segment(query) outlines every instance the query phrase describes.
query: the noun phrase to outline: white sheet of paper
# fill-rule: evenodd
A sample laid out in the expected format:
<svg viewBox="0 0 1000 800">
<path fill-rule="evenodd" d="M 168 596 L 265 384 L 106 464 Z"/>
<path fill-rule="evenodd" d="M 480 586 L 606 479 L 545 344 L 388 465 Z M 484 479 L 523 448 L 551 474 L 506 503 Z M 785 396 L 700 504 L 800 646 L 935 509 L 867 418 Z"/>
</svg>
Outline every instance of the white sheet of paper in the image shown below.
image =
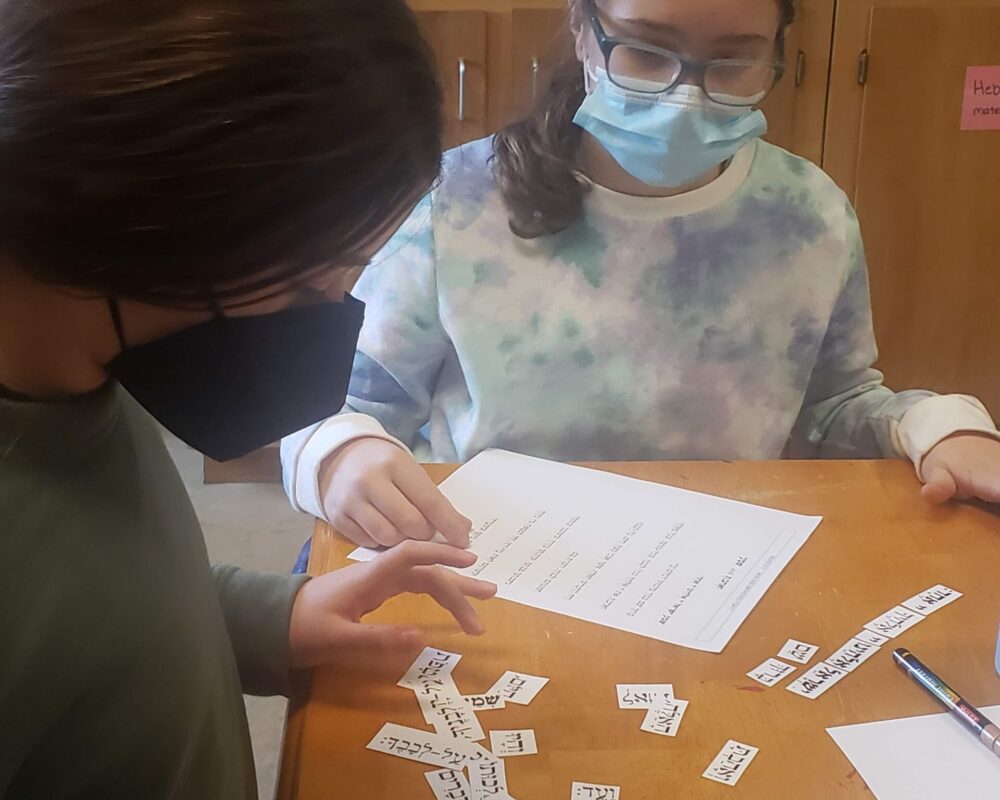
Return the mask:
<svg viewBox="0 0 1000 800">
<path fill-rule="evenodd" d="M 649 709 L 641 726 L 641 730 L 660 735 L 672 737 L 676 736 L 684 715 L 690 701 L 673 699 L 664 701 L 660 704 Z"/>
<path fill-rule="evenodd" d="M 809 699 L 814 699 L 820 696 L 850 673 L 821 661 L 808 671 L 787 686 L 787 690 Z"/>
<path fill-rule="evenodd" d="M 437 800 L 471 800 L 471 794 L 468 780 L 462 771 L 444 769 L 424 773 L 425 777 L 434 795 Z"/>
<path fill-rule="evenodd" d="M 924 616 L 903 606 L 899 605 L 881 615 L 865 625 L 865 628 L 884 636 L 895 638 L 905 631 L 924 620 Z"/>
<path fill-rule="evenodd" d="M 619 786 L 606 785 L 581 782 L 573 782 L 571 790 L 571 800 L 620 800 L 621 794 L 621 790 Z"/>
<path fill-rule="evenodd" d="M 902 602 L 903 606 L 926 616 L 962 597 L 962 593 L 943 585 L 938 584 Z"/>
<path fill-rule="evenodd" d="M 404 688 L 415 689 L 428 682 L 450 675 L 460 659 L 461 655 L 448 652 L 426 646 L 404 675 L 396 684 Z"/>
<path fill-rule="evenodd" d="M 520 730 L 495 730 L 490 732 L 491 750 L 495 756 L 504 758 L 513 756 L 538 754 L 534 730 L 530 729 L 522 729 Z"/>
<path fill-rule="evenodd" d="M 956 797 L 996 797 L 1000 792 L 1000 759 L 979 742 L 961 723 L 946 713 L 827 728 L 829 733 L 879 800 L 938 800 Z M 1000 721 L 1000 705 L 979 709 L 995 721 Z"/>
<path fill-rule="evenodd" d="M 504 761 L 498 758 L 491 760 L 483 759 L 479 761 L 471 762 L 467 765 L 471 796 L 475 800 L 505 800 L 508 796 Z"/>
<path fill-rule="evenodd" d="M 448 737 L 387 722 L 367 745 L 368 749 L 447 769 L 459 770 L 464 768 L 469 759 L 462 743 Z"/>
<path fill-rule="evenodd" d="M 702 777 L 728 785 L 735 785 L 742 776 L 759 751 L 756 747 L 733 740 L 729 740 L 703 774 Z"/>
<path fill-rule="evenodd" d="M 648 709 L 666 700 L 672 700 L 674 696 L 672 684 L 616 684 L 619 709 Z"/>
<path fill-rule="evenodd" d="M 841 669 L 847 672 L 851 672 L 879 651 L 879 647 L 868 642 L 852 638 L 839 649 L 829 656 L 825 658 L 825 662 L 831 666 Z"/>
<path fill-rule="evenodd" d="M 774 658 L 770 658 L 746 674 L 749 677 L 765 686 L 771 687 L 777 684 L 790 674 L 796 670 L 796 667 Z"/>
<path fill-rule="evenodd" d="M 462 700 L 468 704 L 476 712 L 491 710 L 500 710 L 505 708 L 506 702 L 503 696 L 498 692 L 491 694 L 487 693 L 476 695 L 463 695 Z"/>
<path fill-rule="evenodd" d="M 491 449 L 477 456 L 446 479 L 440 488 L 457 509 L 474 520 L 470 548 L 480 560 L 462 573 L 498 583 L 498 597 L 663 641 L 711 652 L 720 652 L 777 577 L 819 524 L 821 518 L 802 516 L 602 472 Z M 374 556 L 374 551 L 357 550 L 352 556 L 363 560 Z"/>
<path fill-rule="evenodd" d="M 549 680 L 547 677 L 534 676 L 523 673 L 507 671 L 498 680 L 485 694 L 500 693 L 506 702 L 523 705 L 528 705 Z"/>
<path fill-rule="evenodd" d="M 801 664 L 807 664 L 818 650 L 819 646 L 806 643 L 793 639 L 788 639 L 777 655 L 782 658 Z"/>
</svg>

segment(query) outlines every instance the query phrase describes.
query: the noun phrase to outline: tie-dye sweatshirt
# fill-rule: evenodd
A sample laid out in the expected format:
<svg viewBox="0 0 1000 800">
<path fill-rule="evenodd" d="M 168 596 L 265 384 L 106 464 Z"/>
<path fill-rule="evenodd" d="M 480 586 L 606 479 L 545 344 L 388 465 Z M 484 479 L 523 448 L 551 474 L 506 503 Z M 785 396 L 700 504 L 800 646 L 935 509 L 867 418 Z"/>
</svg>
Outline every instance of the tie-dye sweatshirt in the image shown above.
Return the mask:
<svg viewBox="0 0 1000 800">
<path fill-rule="evenodd" d="M 354 292 L 368 307 L 343 414 L 289 437 L 282 443 L 285 483 L 295 506 L 323 517 L 316 477 L 323 459 L 347 441 L 366 435 L 391 436 L 424 461 L 464 462 L 485 448 L 495 447 L 562 461 L 718 459 L 774 459 L 784 455 L 830 457 L 920 456 L 956 430 L 996 430 L 984 408 L 972 398 L 889 391 L 872 365 L 876 358 L 867 275 L 858 222 L 843 192 L 813 164 L 761 141 L 743 148 L 719 178 L 703 188 L 672 198 L 633 198 L 594 185 L 578 221 L 562 233 L 528 241 L 515 237 L 489 164 L 492 142 L 487 138 L 447 153 L 441 181 L 369 267 Z"/>
</svg>

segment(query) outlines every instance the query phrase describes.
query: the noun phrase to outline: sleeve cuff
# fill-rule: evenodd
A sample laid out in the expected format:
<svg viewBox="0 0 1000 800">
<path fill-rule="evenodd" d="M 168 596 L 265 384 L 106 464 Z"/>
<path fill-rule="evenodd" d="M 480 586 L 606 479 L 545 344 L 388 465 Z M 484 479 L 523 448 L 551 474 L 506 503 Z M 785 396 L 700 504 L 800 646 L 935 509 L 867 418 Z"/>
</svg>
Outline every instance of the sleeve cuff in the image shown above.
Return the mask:
<svg viewBox="0 0 1000 800">
<path fill-rule="evenodd" d="M 899 424 L 897 434 L 900 447 L 915 465 L 918 477 L 922 480 L 922 463 L 924 458 L 935 446 L 948 437 L 960 433 L 977 433 L 993 437 L 1000 441 L 1000 432 L 983 404 L 974 397 L 963 395 L 943 395 L 923 399 L 906 411 Z"/>
<path fill-rule="evenodd" d="M 378 438 L 392 443 L 409 453 L 409 449 L 399 440 L 388 434 L 378 420 L 368 415 L 352 412 L 337 415 L 316 426 L 308 437 L 290 437 L 282 443 L 282 458 L 285 488 L 293 507 L 298 510 L 328 521 L 319 484 L 320 473 L 325 460 L 344 445 L 361 438 Z"/>
<path fill-rule="evenodd" d="M 217 593 L 222 607 L 227 629 L 238 667 L 242 689 L 245 694 L 264 696 L 289 694 L 291 687 L 289 629 L 292 609 L 297 593 L 307 580 L 308 576 L 275 574 L 243 569 L 228 565 L 214 565 L 212 569 Z"/>
</svg>

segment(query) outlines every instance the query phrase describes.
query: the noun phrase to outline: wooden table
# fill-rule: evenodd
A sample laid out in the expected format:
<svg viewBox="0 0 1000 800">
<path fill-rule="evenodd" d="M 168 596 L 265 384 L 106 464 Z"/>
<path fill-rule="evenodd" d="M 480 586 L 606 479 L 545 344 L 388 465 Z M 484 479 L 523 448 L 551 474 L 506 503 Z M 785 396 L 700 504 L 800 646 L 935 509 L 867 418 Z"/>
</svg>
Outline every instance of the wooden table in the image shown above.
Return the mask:
<svg viewBox="0 0 1000 800">
<path fill-rule="evenodd" d="M 1000 703 L 1000 680 L 994 670 L 994 650 L 1000 618 L 1000 515 L 989 508 L 955 504 L 935 509 L 921 499 L 911 465 L 901 462 L 825 462 L 614 464 L 601 469 L 800 513 L 821 514 L 826 518 L 720 655 L 698 652 L 503 601 L 481 606 L 488 633 L 479 639 L 462 635 L 444 612 L 422 597 L 390 601 L 373 619 L 421 623 L 429 628 L 431 645 L 464 654 L 453 676 L 463 693 L 483 692 L 508 668 L 552 679 L 532 704 L 479 714 L 484 729 L 535 729 L 540 754 L 507 759 L 510 794 L 519 800 L 565 800 L 573 780 L 621 785 L 623 800 L 674 798 L 803 798 L 814 799 L 871 797 L 869 790 L 824 729 L 829 726 L 936 712 L 939 706 L 891 665 L 892 646 L 907 646 L 978 706 Z M 278 796 L 282 800 L 389 799 L 433 798 L 421 773 L 433 768 L 369 751 L 364 747 L 385 721 L 426 729 L 412 693 L 394 686 L 414 656 L 401 654 L 352 672 L 315 671 L 306 696 L 295 703 L 289 717 Z M 939 582 L 966 595 L 905 633 L 821 697 L 809 701 L 779 687 L 765 689 L 744 676 L 747 671 L 777 652 L 789 636 L 820 645 L 822 658 L 861 629 L 865 623 L 920 590 Z M 676 695 L 691 702 L 677 738 L 666 738 L 639 731 L 644 712 L 618 710 L 614 686 L 618 682 L 674 684 Z M 735 789 L 699 777 L 721 747 L 730 737 L 760 747 L 759 755 Z M 324 525 L 317 526 L 309 571 L 317 575 L 344 566 L 348 545 Z M 434 480 L 443 480 L 453 467 L 428 467 Z"/>
</svg>

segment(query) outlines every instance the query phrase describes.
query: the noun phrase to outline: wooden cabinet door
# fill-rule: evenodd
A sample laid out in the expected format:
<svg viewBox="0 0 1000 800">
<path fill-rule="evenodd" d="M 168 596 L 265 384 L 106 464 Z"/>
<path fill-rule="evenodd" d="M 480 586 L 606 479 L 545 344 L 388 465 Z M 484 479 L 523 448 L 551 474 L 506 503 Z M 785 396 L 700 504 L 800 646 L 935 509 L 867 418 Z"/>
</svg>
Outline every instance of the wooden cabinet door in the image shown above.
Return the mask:
<svg viewBox="0 0 1000 800">
<path fill-rule="evenodd" d="M 541 90 L 546 71 L 554 66 L 558 60 L 572 53 L 572 42 L 567 26 L 567 14 L 564 8 L 546 8 L 526 9 L 514 8 L 511 17 L 511 36 L 510 83 L 514 117 L 521 116 L 529 112 L 533 106 L 537 92 Z"/>
<path fill-rule="evenodd" d="M 444 144 L 445 150 L 482 137 L 487 133 L 486 80 L 486 13 L 482 11 L 418 11 L 417 15 L 424 34 L 436 54 L 444 96 L 444 119 L 445 123 Z"/>
<path fill-rule="evenodd" d="M 980 397 L 996 416 L 1000 413 L 1000 177 L 1000 131 L 962 131 L 960 122 L 967 66 L 1000 64 L 1000 4 L 957 7 L 948 0 L 934 4 L 873 4 L 864 46 L 868 52 L 867 83 L 853 88 L 862 94 L 858 123 L 856 171 L 852 181 L 869 257 L 876 331 L 881 351 L 880 365 L 893 388 L 923 387 L 943 392 L 966 392 Z M 830 115 L 831 136 L 836 135 L 840 117 Z M 854 143 L 842 143 L 842 151 Z"/>
</svg>

